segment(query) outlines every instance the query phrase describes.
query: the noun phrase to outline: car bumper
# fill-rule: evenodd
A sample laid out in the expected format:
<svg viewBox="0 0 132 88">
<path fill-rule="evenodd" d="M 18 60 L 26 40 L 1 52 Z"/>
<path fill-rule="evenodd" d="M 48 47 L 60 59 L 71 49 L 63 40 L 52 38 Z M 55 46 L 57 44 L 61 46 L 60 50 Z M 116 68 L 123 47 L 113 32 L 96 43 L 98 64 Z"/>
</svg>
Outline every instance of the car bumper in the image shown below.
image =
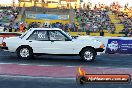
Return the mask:
<svg viewBox="0 0 132 88">
<path fill-rule="evenodd" d="M 4 50 L 8 50 L 8 47 L 0 47 L 0 49 Z"/>
<path fill-rule="evenodd" d="M 103 52 L 105 50 L 102 48 L 96 48 L 96 52 Z"/>
</svg>

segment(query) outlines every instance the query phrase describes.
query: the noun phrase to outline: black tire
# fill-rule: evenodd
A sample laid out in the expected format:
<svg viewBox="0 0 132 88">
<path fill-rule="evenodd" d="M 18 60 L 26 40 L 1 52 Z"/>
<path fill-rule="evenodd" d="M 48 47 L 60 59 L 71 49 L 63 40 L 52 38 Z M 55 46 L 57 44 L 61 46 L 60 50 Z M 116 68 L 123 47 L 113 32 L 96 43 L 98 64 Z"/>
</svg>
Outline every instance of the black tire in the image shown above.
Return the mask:
<svg viewBox="0 0 132 88">
<path fill-rule="evenodd" d="M 17 49 L 16 53 L 17 51 L 17 55 L 19 59 L 29 59 L 33 58 L 33 51 L 31 47 L 27 46 L 21 46 Z M 25 50 L 24 49 L 28 51 L 29 52 L 27 56 L 23 57 L 25 56 L 21 55 L 22 50 Z M 24 52 L 25 51 L 23 51 L 23 52 Z M 26 54 L 25 53 L 25 55 L 26 55 Z"/>
<path fill-rule="evenodd" d="M 95 57 L 96 57 L 96 51 L 93 49 L 92 48 L 85 48 L 81 51 L 80 56 L 83 61 L 87 61 L 87 62 L 90 62 L 95 60 Z M 90 55 L 88 56 L 86 55 L 86 53 L 90 53 Z M 91 56 L 91 57 L 90 57 Z M 88 58 L 89 57 L 89 58 Z"/>
</svg>

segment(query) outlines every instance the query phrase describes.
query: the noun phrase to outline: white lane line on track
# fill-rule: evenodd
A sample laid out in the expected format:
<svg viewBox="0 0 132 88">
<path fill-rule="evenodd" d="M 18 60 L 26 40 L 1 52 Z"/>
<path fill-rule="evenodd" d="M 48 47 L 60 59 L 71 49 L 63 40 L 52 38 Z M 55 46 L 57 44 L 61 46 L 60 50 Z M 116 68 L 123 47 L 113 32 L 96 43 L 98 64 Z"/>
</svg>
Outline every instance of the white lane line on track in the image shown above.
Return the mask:
<svg viewBox="0 0 132 88">
<path fill-rule="evenodd" d="M 112 69 L 110 68 L 117 69 L 130 69 L 131 71 L 132 68 L 120 67 L 114 67 L 104 66 L 106 67 L 102 66 L 104 67 L 100 66 L 85 66 L 81 65 L 77 66 L 73 66 L 67 65 L 69 66 L 63 65 L 46 65 L 32 64 L 26 64 L 12 63 L 0 63 L 0 65 L 15 65 L 28 66 L 56 66 L 67 67 L 71 68 L 69 67 L 88 67 L 92 68 L 90 67 L 95 68 L 105 68 L 110 69 L 108 68 Z"/>
<path fill-rule="evenodd" d="M 79 67 L 77 66 L 72 66 L 68 65 L 70 66 L 60 65 L 44 65 L 32 64 L 25 64 L 13 63 L 0 63 L 0 65 L 9 65 L 7 64 L 11 65 L 15 65 L 13 64 L 18 65 L 29 66 L 27 65 L 32 66 L 58 66 L 71 67 Z"/>
<path fill-rule="evenodd" d="M 39 76 L 41 77 L 35 76 L 26 76 L 14 75 L 0 75 L 0 77 L 15 78 L 13 77 L 18 78 L 25 78 L 36 79 L 34 78 L 41 79 L 60 79 L 64 80 L 62 79 L 69 80 L 74 80 L 76 78 L 72 77 L 45 77 L 41 76 L 43 77 Z"/>
</svg>

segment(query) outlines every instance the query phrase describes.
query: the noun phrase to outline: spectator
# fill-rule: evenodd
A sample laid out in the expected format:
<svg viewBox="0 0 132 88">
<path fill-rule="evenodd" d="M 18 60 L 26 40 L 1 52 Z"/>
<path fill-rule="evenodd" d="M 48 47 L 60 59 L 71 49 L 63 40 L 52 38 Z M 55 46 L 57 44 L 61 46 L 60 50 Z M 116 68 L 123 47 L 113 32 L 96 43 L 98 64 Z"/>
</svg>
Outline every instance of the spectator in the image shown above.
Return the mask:
<svg viewBox="0 0 132 88">
<path fill-rule="evenodd" d="M 86 30 L 86 34 L 89 35 L 90 35 L 90 30 Z"/>
<path fill-rule="evenodd" d="M 20 24 L 16 23 L 15 22 L 14 27 L 15 32 L 17 32 L 19 29 L 19 25 Z"/>
<path fill-rule="evenodd" d="M 93 31 L 96 32 L 98 31 L 98 28 L 97 23 L 94 23 L 93 27 Z"/>
<path fill-rule="evenodd" d="M 12 32 L 12 27 L 9 26 L 9 32 Z"/>
<path fill-rule="evenodd" d="M 12 28 L 13 23 L 10 23 L 9 26 L 9 32 L 12 32 L 12 30 L 13 26 Z"/>
<path fill-rule="evenodd" d="M 26 21 L 24 24 L 26 29 L 28 29 L 28 25 Z"/>
<path fill-rule="evenodd" d="M 132 28 L 128 34 L 129 37 L 132 37 Z"/>
<path fill-rule="evenodd" d="M 24 32 L 25 30 L 25 26 L 22 22 L 22 24 L 20 24 L 20 27 L 19 32 Z"/>
<path fill-rule="evenodd" d="M 113 25 L 111 28 L 111 33 L 114 34 L 115 32 L 115 27 Z"/>
<path fill-rule="evenodd" d="M 4 26 L 4 32 L 8 31 L 7 30 L 7 26 L 5 24 Z"/>
<path fill-rule="evenodd" d="M 104 31 L 102 30 L 100 30 L 100 36 L 104 36 Z"/>
<path fill-rule="evenodd" d="M 125 35 L 125 37 L 127 37 L 129 32 L 129 30 L 127 26 L 124 31 Z"/>
</svg>

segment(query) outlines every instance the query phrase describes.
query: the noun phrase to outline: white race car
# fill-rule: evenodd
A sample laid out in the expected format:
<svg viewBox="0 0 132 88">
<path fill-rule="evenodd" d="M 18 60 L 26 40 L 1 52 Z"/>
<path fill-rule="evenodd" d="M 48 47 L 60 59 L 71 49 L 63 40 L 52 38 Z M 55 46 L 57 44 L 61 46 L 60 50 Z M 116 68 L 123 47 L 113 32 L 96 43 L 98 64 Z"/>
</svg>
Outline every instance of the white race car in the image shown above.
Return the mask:
<svg viewBox="0 0 132 88">
<path fill-rule="evenodd" d="M 88 37 L 81 37 L 73 38 L 68 34 L 63 31 L 63 30 L 56 28 L 32 28 L 20 36 L 18 37 L 5 38 L 2 43 L 3 45 L 2 49 L 11 52 L 16 52 L 19 58 L 24 59 L 30 59 L 35 55 L 47 54 L 58 55 L 80 55 L 81 58 L 85 61 L 93 61 L 95 58 L 97 54 L 97 52 L 103 52 L 104 50 L 104 44 L 92 38 Z"/>
</svg>

